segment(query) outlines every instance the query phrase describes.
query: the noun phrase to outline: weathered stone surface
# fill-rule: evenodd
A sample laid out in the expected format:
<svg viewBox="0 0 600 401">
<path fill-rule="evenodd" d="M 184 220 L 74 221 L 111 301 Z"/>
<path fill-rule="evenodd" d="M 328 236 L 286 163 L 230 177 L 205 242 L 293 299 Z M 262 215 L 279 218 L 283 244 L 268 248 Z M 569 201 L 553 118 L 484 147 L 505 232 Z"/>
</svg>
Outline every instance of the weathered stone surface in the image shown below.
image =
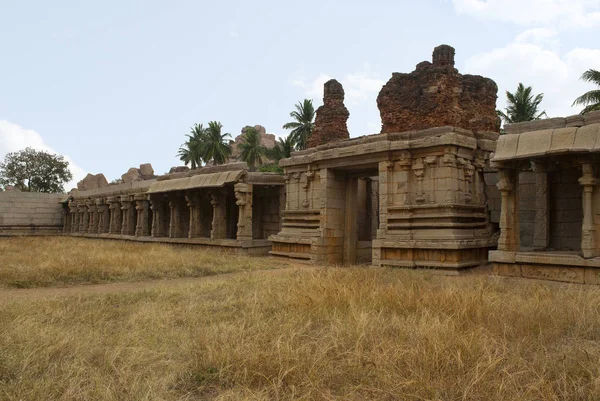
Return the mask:
<svg viewBox="0 0 600 401">
<path fill-rule="evenodd" d="M 314 147 L 328 143 L 349 138 L 349 133 L 347 127 L 347 121 L 350 114 L 344 104 L 344 91 L 342 85 L 337 81 L 333 79 L 324 84 L 324 90 L 323 105 L 318 108 L 316 112 L 315 125 L 308 142 L 308 147 Z"/>
<path fill-rule="evenodd" d="M 579 114 L 575 115 L 569 116 L 565 118 L 566 127 L 579 127 L 584 125 L 584 119 L 583 115 Z"/>
<path fill-rule="evenodd" d="M 154 171 L 152 165 L 149 163 L 143 163 L 145 164 L 141 164 L 139 169 L 140 173 L 144 178 L 148 177 L 154 177 Z"/>
<path fill-rule="evenodd" d="M 77 190 L 89 190 L 93 189 L 102 188 L 108 186 L 108 182 L 103 174 L 100 173 L 95 175 L 88 173 L 85 178 L 77 183 Z"/>
<path fill-rule="evenodd" d="M 190 170 L 187 166 L 174 166 L 176 167 L 171 167 L 169 171 L 169 174 L 186 172 Z"/>
<path fill-rule="evenodd" d="M 424 129 L 434 127 L 450 125 L 476 131 L 487 131 L 498 132 L 501 124 L 496 112 L 497 86 L 493 80 L 479 76 L 459 74 L 454 67 L 454 48 L 446 45 L 435 47 L 433 54 L 433 63 L 425 61 L 418 64 L 415 71 L 411 73 L 393 73 L 391 78 L 384 86 L 378 96 L 377 101 L 382 121 L 382 133 L 390 133 Z"/>
<path fill-rule="evenodd" d="M 505 124 L 504 129 L 506 134 L 517 134 L 525 132 L 543 130 L 547 130 L 557 128 L 566 128 L 566 119 L 563 117 L 557 117 L 523 122 L 510 124 Z"/>
<path fill-rule="evenodd" d="M 252 128 L 256 129 L 260 136 L 260 144 L 266 148 L 271 149 L 275 146 L 276 140 L 276 136 L 273 134 L 268 134 L 264 126 L 256 125 Z M 241 152 L 238 147 L 244 140 L 246 130 L 251 126 L 247 126 L 242 128 L 241 132 L 233 141 L 229 141 L 232 147 L 232 153 L 229 159 L 236 160 L 239 158 Z"/>
<path fill-rule="evenodd" d="M 142 176 L 139 169 L 132 167 L 124 174 L 121 177 L 124 183 L 126 183 L 134 181 L 138 181 L 142 180 Z"/>
<path fill-rule="evenodd" d="M 586 125 L 589 124 L 600 123 L 600 111 L 594 111 L 596 112 L 591 112 L 584 115 L 584 121 Z"/>
</svg>

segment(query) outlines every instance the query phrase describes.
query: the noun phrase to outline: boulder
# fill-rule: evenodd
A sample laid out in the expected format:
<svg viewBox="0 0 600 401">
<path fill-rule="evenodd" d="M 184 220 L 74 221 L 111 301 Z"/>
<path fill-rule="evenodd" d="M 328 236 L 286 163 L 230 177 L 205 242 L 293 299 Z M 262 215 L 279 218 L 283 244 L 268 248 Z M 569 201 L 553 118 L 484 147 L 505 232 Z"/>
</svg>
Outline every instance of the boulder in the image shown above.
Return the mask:
<svg viewBox="0 0 600 401">
<path fill-rule="evenodd" d="M 272 149 L 275 145 L 277 139 L 275 135 L 266 133 L 266 128 L 260 125 L 256 125 L 252 127 L 259 133 L 260 139 L 260 144 L 268 149 Z M 241 152 L 237 146 L 244 141 L 244 137 L 246 130 L 251 126 L 246 126 L 242 128 L 242 129 L 240 134 L 232 141 L 229 142 L 232 147 L 232 153 L 229 160 L 237 160 Z"/>
<path fill-rule="evenodd" d="M 150 178 L 154 177 L 154 171 L 152 165 L 149 163 L 145 163 L 140 165 L 139 170 L 141 174 L 144 178 Z"/>
<path fill-rule="evenodd" d="M 133 167 L 129 169 L 127 173 L 123 174 L 121 177 L 124 183 L 126 183 L 134 181 L 138 181 L 142 180 L 142 174 L 141 174 L 139 169 Z"/>
<path fill-rule="evenodd" d="M 104 175 L 101 173 L 95 175 L 88 173 L 85 178 L 77 183 L 77 189 L 81 191 L 85 190 L 89 190 L 101 188 L 108 186 L 108 182 Z"/>
</svg>

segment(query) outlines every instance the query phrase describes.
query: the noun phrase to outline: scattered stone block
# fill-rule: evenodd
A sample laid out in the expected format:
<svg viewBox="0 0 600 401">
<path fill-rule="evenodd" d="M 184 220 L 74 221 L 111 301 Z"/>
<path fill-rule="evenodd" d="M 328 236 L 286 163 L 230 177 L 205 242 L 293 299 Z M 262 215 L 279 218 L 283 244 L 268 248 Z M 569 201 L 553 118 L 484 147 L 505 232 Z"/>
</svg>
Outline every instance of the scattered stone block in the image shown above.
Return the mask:
<svg viewBox="0 0 600 401">
<path fill-rule="evenodd" d="M 565 118 L 566 126 L 567 127 L 580 127 L 584 125 L 585 124 L 583 115 L 579 114 L 575 115 L 569 116 Z"/>
<path fill-rule="evenodd" d="M 169 174 L 178 173 L 184 173 L 189 171 L 190 170 L 189 167 L 185 166 L 174 166 L 176 167 L 171 167 L 169 171 Z"/>
</svg>

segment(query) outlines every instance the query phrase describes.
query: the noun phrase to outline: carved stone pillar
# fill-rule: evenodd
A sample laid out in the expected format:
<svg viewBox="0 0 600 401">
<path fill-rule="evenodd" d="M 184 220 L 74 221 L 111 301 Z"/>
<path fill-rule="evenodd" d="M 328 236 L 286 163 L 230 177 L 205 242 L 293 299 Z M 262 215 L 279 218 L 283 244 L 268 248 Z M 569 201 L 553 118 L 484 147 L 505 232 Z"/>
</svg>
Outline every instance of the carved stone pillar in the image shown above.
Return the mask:
<svg viewBox="0 0 600 401">
<path fill-rule="evenodd" d="M 535 216 L 533 238 L 533 245 L 537 248 L 547 248 L 549 244 L 549 199 L 548 174 L 544 166 L 537 163 L 533 165 L 535 175 Z"/>
<path fill-rule="evenodd" d="M 485 202 L 484 187 L 482 184 L 483 180 L 483 171 L 486 165 L 485 162 L 485 157 L 478 153 L 473 163 L 474 171 L 474 182 L 473 187 L 474 187 L 472 203 L 479 205 Z"/>
<path fill-rule="evenodd" d="M 130 196 L 128 195 L 122 195 L 121 198 L 122 222 L 121 235 L 135 235 L 135 226 L 136 212 L 134 204 Z"/>
<path fill-rule="evenodd" d="M 88 226 L 88 231 L 86 231 L 90 234 L 97 234 L 98 226 L 97 209 L 95 201 L 95 199 L 89 199 L 86 203 L 88 210 L 89 221 Z"/>
<path fill-rule="evenodd" d="M 110 212 L 106 203 L 105 203 L 103 198 L 97 198 L 96 201 L 96 206 L 98 214 L 98 228 L 97 233 L 100 234 L 108 233 L 110 224 Z"/>
<path fill-rule="evenodd" d="M 444 198 L 445 203 L 457 203 L 457 197 L 459 193 L 458 178 L 457 160 L 457 156 L 458 150 L 454 147 L 446 147 L 444 150 L 445 154 L 442 158 L 442 165 L 449 168 L 450 173 L 448 175 L 447 185 L 445 199 Z"/>
<path fill-rule="evenodd" d="M 137 215 L 135 232 L 135 236 L 149 236 L 151 228 L 149 221 L 149 214 L 150 212 L 149 203 L 145 194 L 137 194 L 134 196 L 135 206 L 135 210 Z"/>
<path fill-rule="evenodd" d="M 378 167 L 379 179 L 379 204 L 380 222 L 376 237 L 381 238 L 385 237 L 387 230 L 388 207 L 392 202 L 393 194 L 391 190 L 391 183 L 393 176 L 394 163 L 392 162 L 384 161 L 379 163 Z M 321 171 L 321 178 L 325 174 Z"/>
<path fill-rule="evenodd" d="M 423 186 L 424 174 L 425 165 L 424 164 L 422 158 L 416 158 L 413 164 L 413 173 L 415 174 L 417 182 L 416 187 L 415 201 L 418 203 L 421 203 L 425 202 L 425 195 Z"/>
<path fill-rule="evenodd" d="M 598 183 L 598 179 L 594 177 L 593 165 L 585 162 L 582 166 L 582 176 L 579 180 L 579 184 L 583 186 L 582 203 L 583 212 L 582 235 L 582 241 L 581 246 L 583 257 L 588 258 L 598 256 L 595 238 L 595 229 L 593 219 L 593 213 L 594 213 L 592 200 L 593 190 Z"/>
<path fill-rule="evenodd" d="M 82 234 L 87 233 L 89 222 L 89 218 L 88 209 L 86 203 L 86 201 L 82 200 L 83 201 L 78 201 L 79 219 L 79 228 L 78 232 Z"/>
<path fill-rule="evenodd" d="M 68 204 L 69 208 L 70 216 L 70 224 L 69 231 L 70 233 L 74 233 L 78 231 L 78 223 L 79 225 L 78 216 L 78 211 L 77 207 L 76 202 L 71 200 Z"/>
<path fill-rule="evenodd" d="M 252 240 L 252 199 L 253 189 L 252 185 L 243 183 L 236 183 L 234 187 L 236 202 L 237 207 L 238 205 L 238 221 L 236 238 L 239 240 Z"/>
<path fill-rule="evenodd" d="M 428 177 L 427 194 L 423 188 L 425 200 L 429 195 L 429 203 L 433 205 L 436 201 L 436 191 L 437 187 L 436 172 L 438 157 L 436 156 L 430 156 L 422 158 L 426 169 L 426 174 Z"/>
<path fill-rule="evenodd" d="M 499 181 L 497 186 L 501 193 L 500 234 L 498 242 L 498 249 L 508 251 L 518 251 L 520 247 L 519 227 L 518 216 L 518 193 L 517 189 L 518 183 L 518 173 L 513 170 L 506 170 L 504 169 L 499 171 Z"/>
<path fill-rule="evenodd" d="M 63 231 L 62 229 L 63 234 L 67 234 L 70 233 L 72 222 L 72 216 L 69 205 L 67 202 L 63 207 Z"/>
<path fill-rule="evenodd" d="M 152 224 L 151 233 L 152 237 L 162 237 L 167 236 L 167 232 L 165 224 L 164 199 L 160 196 L 151 196 L 150 201 L 152 213 Z"/>
<path fill-rule="evenodd" d="M 197 193 L 187 193 L 185 196 L 186 204 L 189 209 L 189 223 L 188 238 L 193 238 L 200 237 L 202 232 L 201 219 L 201 211 L 199 205 L 199 197 Z"/>
<path fill-rule="evenodd" d="M 111 234 L 120 234 L 122 229 L 122 215 L 121 210 L 120 197 L 115 196 L 113 197 L 111 196 L 106 199 L 109 204 L 110 215 L 109 232 Z"/>
<path fill-rule="evenodd" d="M 459 163 L 463 169 L 464 175 L 464 183 L 463 198 L 465 203 L 470 204 L 472 201 L 472 193 L 473 179 L 475 168 L 471 162 L 471 161 L 463 158 L 459 158 Z"/>
<path fill-rule="evenodd" d="M 222 193 L 218 191 L 211 191 L 210 194 L 211 200 L 211 204 L 213 207 L 213 215 L 211 235 L 211 239 L 219 239 L 226 238 L 226 220 L 225 201 L 224 197 Z"/>
<path fill-rule="evenodd" d="M 181 222 L 182 204 L 181 200 L 173 196 L 169 201 L 170 212 L 169 233 L 169 238 L 178 238 L 184 236 L 182 231 Z"/>
<path fill-rule="evenodd" d="M 399 160 L 394 164 L 399 170 L 397 174 L 399 179 L 394 181 L 394 165 L 392 162 L 392 169 L 389 180 L 391 180 L 393 191 L 398 191 L 402 196 L 402 205 L 406 206 L 411 204 L 411 189 L 409 184 L 410 182 L 410 171 L 412 164 L 412 155 L 408 152 L 401 152 Z M 393 192 L 392 192 L 391 198 L 393 201 Z"/>
</svg>

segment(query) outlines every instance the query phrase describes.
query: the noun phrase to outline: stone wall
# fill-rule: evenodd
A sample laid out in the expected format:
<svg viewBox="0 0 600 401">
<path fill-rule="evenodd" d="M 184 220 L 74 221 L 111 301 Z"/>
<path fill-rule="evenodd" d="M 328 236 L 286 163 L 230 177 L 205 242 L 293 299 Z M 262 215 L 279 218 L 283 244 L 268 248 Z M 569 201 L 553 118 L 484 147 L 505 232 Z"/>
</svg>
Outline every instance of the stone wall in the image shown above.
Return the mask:
<svg viewBox="0 0 600 401">
<path fill-rule="evenodd" d="M 536 212 L 536 180 L 535 173 L 531 171 L 525 171 L 519 173 L 518 189 L 519 193 L 519 217 L 520 239 L 521 247 L 525 248 L 534 247 L 534 242 L 535 218 Z"/>
<path fill-rule="evenodd" d="M 282 207 L 281 203 L 284 192 L 283 188 L 279 187 L 272 188 L 255 186 L 253 193 L 253 216 L 252 220 L 253 228 L 253 239 L 267 239 L 272 235 L 277 234 L 281 228 L 281 211 Z"/>
<path fill-rule="evenodd" d="M 454 48 L 442 44 L 434 49 L 432 63 L 425 61 L 418 64 L 412 73 L 393 73 L 389 81 L 384 86 L 376 98 L 382 121 L 382 133 L 388 133 L 427 129 L 432 127 L 453 126 L 476 131 L 499 132 L 500 122 L 496 112 L 497 86 L 493 80 L 479 76 L 460 74 L 454 67 Z"/>
<path fill-rule="evenodd" d="M 499 223 L 501 207 L 501 196 L 500 192 L 497 187 L 498 179 L 498 172 L 494 170 L 490 170 L 483 173 L 485 186 L 484 191 L 485 191 L 486 203 L 491 223 L 495 224 L 497 226 Z"/>
<path fill-rule="evenodd" d="M 48 235 L 57 234 L 61 232 L 63 224 L 63 211 L 61 202 L 67 195 L 62 194 L 57 194 L 35 193 L 15 191 L 7 191 L 5 192 L 0 192 L 0 235 Z"/>
<path fill-rule="evenodd" d="M 554 250 L 574 251 L 581 250 L 581 244 L 582 222 L 583 217 L 582 210 L 582 196 L 581 187 L 578 181 L 582 174 L 580 169 L 574 168 L 570 169 L 559 170 L 550 174 L 549 180 L 550 192 L 550 248 Z"/>
</svg>

